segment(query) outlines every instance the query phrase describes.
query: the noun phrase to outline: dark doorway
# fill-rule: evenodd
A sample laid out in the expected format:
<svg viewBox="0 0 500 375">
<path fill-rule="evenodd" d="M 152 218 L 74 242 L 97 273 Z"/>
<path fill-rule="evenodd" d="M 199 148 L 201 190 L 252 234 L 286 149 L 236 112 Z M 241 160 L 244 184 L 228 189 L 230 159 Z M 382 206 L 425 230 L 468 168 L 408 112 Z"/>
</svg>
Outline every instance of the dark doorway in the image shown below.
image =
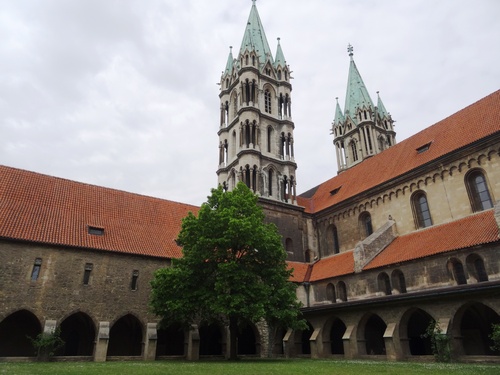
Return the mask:
<svg viewBox="0 0 500 375">
<path fill-rule="evenodd" d="M 114 323 L 110 330 L 110 336 L 108 346 L 107 356 L 140 356 L 142 353 L 142 326 L 139 320 L 134 315 L 129 314 L 124 316 Z"/>
<path fill-rule="evenodd" d="M 27 310 L 20 310 L 6 317 L 0 324 L 0 357 L 34 356 L 36 355 L 35 350 L 28 337 L 34 338 L 42 332 L 41 325 L 36 316 Z"/>
</svg>

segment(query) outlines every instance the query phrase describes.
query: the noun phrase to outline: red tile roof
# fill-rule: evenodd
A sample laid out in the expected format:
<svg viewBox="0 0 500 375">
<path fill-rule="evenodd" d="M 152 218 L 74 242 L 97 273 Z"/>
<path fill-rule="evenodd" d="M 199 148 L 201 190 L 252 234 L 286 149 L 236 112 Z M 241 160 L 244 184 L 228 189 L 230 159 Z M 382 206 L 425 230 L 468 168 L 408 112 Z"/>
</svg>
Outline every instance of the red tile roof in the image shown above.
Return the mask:
<svg viewBox="0 0 500 375">
<path fill-rule="evenodd" d="M 434 226 L 405 235 L 397 238 L 385 249 L 368 264 L 364 269 L 365 270 L 412 260 L 446 252 L 499 241 L 499 228 L 492 209 L 449 223 Z"/>
<path fill-rule="evenodd" d="M 317 212 L 346 200 L 369 189 L 388 181 L 451 152 L 492 134 L 500 131 L 500 90 L 499 90 L 428 128 L 378 154 L 347 170 L 305 193 L 298 199 L 298 203 L 305 207 L 305 211 L 311 213 Z M 430 142 L 430 149 L 419 154 L 416 150 L 422 146 Z M 330 195 L 331 190 L 341 188 L 335 195 Z"/>
<path fill-rule="evenodd" d="M 166 258 L 176 258 L 182 256 L 181 248 L 174 242 L 181 228 L 181 220 L 190 212 L 197 213 L 199 207 L 72 181 L 8 167 L 0 166 L 0 238 L 4 238 L 73 247 L 94 249 Z M 104 235 L 88 235 L 88 226 L 104 228 Z"/>
<path fill-rule="evenodd" d="M 323 258 L 314 264 L 310 279 L 309 281 L 316 281 L 333 277 L 341 276 L 354 273 L 354 262 L 353 251 L 351 250 L 327 258 Z"/>
<path fill-rule="evenodd" d="M 305 263 L 288 261 L 287 262 L 288 269 L 293 269 L 293 272 L 290 281 L 299 283 L 300 282 L 305 282 L 308 275 L 308 271 L 310 271 L 310 266 L 312 266 L 308 263 Z"/>
</svg>

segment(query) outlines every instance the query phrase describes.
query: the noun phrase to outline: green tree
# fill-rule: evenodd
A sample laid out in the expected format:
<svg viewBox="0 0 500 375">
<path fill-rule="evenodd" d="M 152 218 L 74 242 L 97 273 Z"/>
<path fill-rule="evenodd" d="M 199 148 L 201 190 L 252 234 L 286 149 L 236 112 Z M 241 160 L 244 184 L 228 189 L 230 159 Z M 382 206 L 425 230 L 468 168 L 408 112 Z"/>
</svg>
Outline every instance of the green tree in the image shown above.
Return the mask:
<svg viewBox="0 0 500 375">
<path fill-rule="evenodd" d="M 286 256 L 280 236 L 275 225 L 264 223 L 264 212 L 257 204 L 258 197 L 243 183 L 239 183 L 232 192 L 224 192 L 222 188 L 212 189 L 212 193 L 201 207 L 197 216 L 191 213 L 183 220 L 178 242 L 183 248 L 183 258 L 173 260 L 171 267 L 158 270 L 152 282 L 151 306 L 154 312 L 162 318 L 162 326 L 177 323 L 187 325 L 195 321 L 220 322 L 229 326 L 230 336 L 229 359 L 235 359 L 237 355 L 237 339 L 238 327 L 248 322 L 255 323 L 263 319 L 267 321 L 271 332 L 279 325 L 301 329 L 305 323 L 300 318 L 300 304 L 296 298 L 294 284 L 288 281 L 292 271 L 287 269 Z"/>
</svg>

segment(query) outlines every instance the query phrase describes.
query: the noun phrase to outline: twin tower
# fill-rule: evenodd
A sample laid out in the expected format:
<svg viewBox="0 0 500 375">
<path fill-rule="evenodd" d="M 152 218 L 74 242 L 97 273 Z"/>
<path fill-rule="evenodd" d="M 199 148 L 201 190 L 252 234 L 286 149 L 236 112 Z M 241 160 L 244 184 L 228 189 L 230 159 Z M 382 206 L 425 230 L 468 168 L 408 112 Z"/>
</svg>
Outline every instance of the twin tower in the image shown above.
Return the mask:
<svg viewBox="0 0 500 375">
<path fill-rule="evenodd" d="M 254 0 L 239 52 L 235 59 L 231 48 L 220 82 L 220 110 L 218 183 L 228 190 L 232 190 L 238 182 L 242 181 L 262 198 L 296 204 L 296 173 L 297 165 L 295 161 L 291 95 L 290 68 L 287 64 L 278 38 L 277 50 L 274 58 L 269 46 Z M 339 173 L 386 149 L 396 143 L 392 119 L 378 95 L 377 107 L 374 105 L 353 60 L 352 47 L 348 46 L 348 52 L 351 57 L 344 113 L 340 108 L 338 101 L 331 130 L 333 134 Z"/>
</svg>

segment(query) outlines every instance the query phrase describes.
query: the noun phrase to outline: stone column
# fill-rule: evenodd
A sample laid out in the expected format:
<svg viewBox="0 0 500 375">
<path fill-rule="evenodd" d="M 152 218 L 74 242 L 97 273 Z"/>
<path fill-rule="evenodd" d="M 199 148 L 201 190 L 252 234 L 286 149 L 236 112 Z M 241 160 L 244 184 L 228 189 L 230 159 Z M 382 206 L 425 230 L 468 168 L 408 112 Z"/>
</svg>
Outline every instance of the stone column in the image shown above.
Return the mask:
<svg viewBox="0 0 500 375">
<path fill-rule="evenodd" d="M 315 328 L 309 339 L 311 351 L 311 358 L 316 359 L 321 357 L 322 355 L 322 342 L 320 337 L 321 329 L 322 328 Z"/>
<path fill-rule="evenodd" d="M 186 356 L 187 360 L 192 361 L 199 360 L 200 337 L 198 327 L 196 324 L 192 324 L 188 334 L 188 346 Z"/>
<path fill-rule="evenodd" d="M 285 358 L 289 358 L 293 357 L 295 353 L 294 330 L 289 328 L 286 333 L 283 339 L 283 349 Z"/>
<path fill-rule="evenodd" d="M 109 335 L 110 327 L 109 322 L 99 322 L 99 325 L 97 338 L 94 355 L 94 362 L 105 362 L 106 360 L 107 351 L 109 339 Z"/>
<path fill-rule="evenodd" d="M 143 355 L 145 360 L 155 360 L 156 356 L 157 338 L 157 323 L 147 323 L 146 333 L 145 346 Z"/>
<path fill-rule="evenodd" d="M 401 347 L 397 341 L 397 338 L 395 334 L 397 326 L 397 323 L 389 323 L 387 326 L 383 336 L 384 338 L 387 360 L 394 361 L 401 360 L 403 357 L 401 350 Z"/>
<path fill-rule="evenodd" d="M 346 329 L 342 338 L 343 342 L 344 351 L 344 355 L 346 359 L 352 359 L 358 357 L 358 350 L 357 341 L 355 335 L 355 326 L 353 325 L 349 325 Z"/>
</svg>

